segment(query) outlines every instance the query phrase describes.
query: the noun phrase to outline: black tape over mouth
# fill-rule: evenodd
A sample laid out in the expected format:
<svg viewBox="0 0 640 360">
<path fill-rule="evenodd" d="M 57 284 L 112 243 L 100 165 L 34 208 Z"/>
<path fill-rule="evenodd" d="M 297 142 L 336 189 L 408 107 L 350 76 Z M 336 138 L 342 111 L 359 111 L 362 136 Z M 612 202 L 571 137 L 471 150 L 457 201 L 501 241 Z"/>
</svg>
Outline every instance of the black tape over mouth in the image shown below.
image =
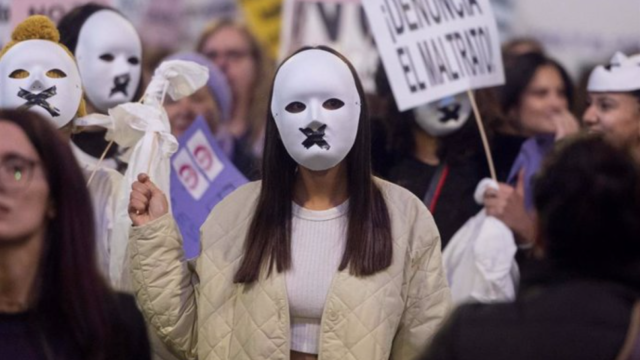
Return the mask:
<svg viewBox="0 0 640 360">
<path fill-rule="evenodd" d="M 28 101 L 17 109 L 22 110 L 27 110 L 34 106 L 39 106 L 46 110 L 52 117 L 56 117 L 60 116 L 60 110 L 46 101 L 57 94 L 56 86 L 53 86 L 36 94 L 29 91 L 21 88 L 17 95 L 19 97 Z"/>
<path fill-rule="evenodd" d="M 301 144 L 307 149 L 311 148 L 312 146 L 316 145 L 322 149 L 329 150 L 330 146 L 324 138 L 327 125 L 326 124 L 321 126 L 316 130 L 314 130 L 308 127 L 306 128 L 298 128 L 307 138 Z"/>
<path fill-rule="evenodd" d="M 461 105 L 457 103 L 451 105 L 438 108 L 438 110 L 442 115 L 440 119 L 441 124 L 442 123 L 446 123 L 450 121 L 455 121 L 459 119 L 460 115 L 459 113 L 461 108 Z"/>
<path fill-rule="evenodd" d="M 113 97 L 116 93 L 121 93 L 125 95 L 123 96 L 128 96 L 128 93 L 127 88 L 131 79 L 130 75 L 128 74 L 124 74 L 117 76 L 113 79 L 114 85 L 114 86 L 111 90 L 109 97 Z"/>
</svg>

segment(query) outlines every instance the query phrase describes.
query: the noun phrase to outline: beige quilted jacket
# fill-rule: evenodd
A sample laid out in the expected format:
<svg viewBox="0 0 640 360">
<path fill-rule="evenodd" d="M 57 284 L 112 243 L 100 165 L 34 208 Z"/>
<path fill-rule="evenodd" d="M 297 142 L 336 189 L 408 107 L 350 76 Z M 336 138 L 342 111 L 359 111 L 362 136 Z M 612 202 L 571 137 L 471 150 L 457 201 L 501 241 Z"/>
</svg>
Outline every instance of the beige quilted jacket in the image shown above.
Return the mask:
<svg viewBox="0 0 640 360">
<path fill-rule="evenodd" d="M 130 239 L 131 268 L 136 296 L 146 318 L 162 339 L 179 356 L 188 359 L 213 360 L 260 359 L 290 359 L 290 322 L 284 274 L 276 274 L 250 285 L 233 285 L 233 278 L 243 253 L 243 243 L 260 190 L 260 182 L 255 182 L 238 189 L 217 205 L 201 229 L 201 253 L 194 266 L 185 260 L 178 229 L 170 215 L 166 215 L 144 226 L 133 228 Z M 400 187 L 377 179 L 388 206 L 392 225 L 393 263 L 387 270 L 368 277 L 357 278 L 344 271 L 335 273 L 322 318 L 318 359 L 325 360 L 349 359 L 358 360 L 415 359 L 440 326 L 451 307 L 450 293 L 443 272 L 438 231 L 431 215 L 419 199 Z"/>
</svg>

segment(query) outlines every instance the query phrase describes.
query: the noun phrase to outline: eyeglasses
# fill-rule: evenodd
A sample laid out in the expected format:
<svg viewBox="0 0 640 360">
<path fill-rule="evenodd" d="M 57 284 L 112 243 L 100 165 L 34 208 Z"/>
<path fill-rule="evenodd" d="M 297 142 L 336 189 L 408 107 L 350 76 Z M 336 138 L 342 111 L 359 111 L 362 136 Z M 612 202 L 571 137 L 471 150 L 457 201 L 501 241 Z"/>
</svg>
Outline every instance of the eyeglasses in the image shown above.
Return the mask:
<svg viewBox="0 0 640 360">
<path fill-rule="evenodd" d="M 25 158 L 16 154 L 12 154 L 1 159 L 0 160 L 0 187 L 4 188 L 9 192 L 17 192 L 27 189 L 33 177 L 35 167 L 38 163 L 38 161 Z"/>
<path fill-rule="evenodd" d="M 238 61 L 252 54 L 250 50 L 231 49 L 226 51 L 220 51 L 212 50 L 205 53 L 204 55 L 208 58 L 213 62 L 215 62 L 219 59 L 223 58 L 231 62 Z"/>
</svg>

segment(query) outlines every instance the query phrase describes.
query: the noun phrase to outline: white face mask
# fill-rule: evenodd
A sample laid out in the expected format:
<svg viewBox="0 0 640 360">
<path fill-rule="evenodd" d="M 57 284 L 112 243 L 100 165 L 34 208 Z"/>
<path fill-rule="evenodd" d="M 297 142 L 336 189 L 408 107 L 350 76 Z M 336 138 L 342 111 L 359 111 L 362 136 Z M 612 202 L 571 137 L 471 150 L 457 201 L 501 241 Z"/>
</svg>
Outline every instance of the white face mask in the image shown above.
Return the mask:
<svg viewBox="0 0 640 360">
<path fill-rule="evenodd" d="M 354 78 L 349 68 L 340 58 L 324 50 L 306 50 L 290 58 L 279 70 L 275 79 L 271 111 L 285 147 L 292 158 L 300 165 L 311 170 L 318 171 L 326 170 L 339 164 L 347 155 L 355 142 L 361 110 L 361 100 L 357 90 Z"/>
<path fill-rule="evenodd" d="M 424 131 L 433 136 L 439 137 L 448 135 L 460 129 L 467 121 L 471 113 L 471 105 L 468 96 L 464 94 L 459 94 L 452 97 L 448 97 L 425 105 L 420 106 L 414 109 L 414 116 L 417 123 Z"/>
<path fill-rule="evenodd" d="M 0 60 L 0 106 L 5 108 L 18 109 L 27 109 L 35 112 L 52 121 L 57 128 L 63 127 L 74 118 L 78 110 L 82 97 L 82 87 L 78 69 L 74 61 L 64 49 L 52 41 L 35 39 L 16 43 Z"/>
<path fill-rule="evenodd" d="M 132 101 L 140 82 L 142 47 L 140 38 L 132 24 L 126 19 L 114 11 L 108 10 L 100 10 L 89 17 L 83 25 L 80 31 L 75 52 L 83 83 L 88 100 L 101 112 L 106 113 L 108 109 L 123 103 Z"/>
</svg>

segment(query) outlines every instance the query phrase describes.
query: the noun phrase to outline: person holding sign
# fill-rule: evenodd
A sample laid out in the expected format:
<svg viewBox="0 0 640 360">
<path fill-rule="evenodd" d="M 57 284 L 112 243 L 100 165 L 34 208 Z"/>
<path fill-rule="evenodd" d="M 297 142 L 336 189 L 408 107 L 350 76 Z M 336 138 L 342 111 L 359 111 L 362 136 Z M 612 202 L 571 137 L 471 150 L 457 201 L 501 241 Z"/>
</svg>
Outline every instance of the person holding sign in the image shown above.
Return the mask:
<svg viewBox="0 0 640 360">
<path fill-rule="evenodd" d="M 129 212 L 134 225 L 130 239 L 132 272 L 137 298 L 147 318 L 163 340 L 184 358 L 193 359 L 344 359 L 415 359 L 443 320 L 451 306 L 450 294 L 443 272 L 438 231 L 426 207 L 408 191 L 371 176 L 369 118 L 361 84 L 351 64 L 342 56 L 329 47 L 303 48 L 282 63 L 272 84 L 271 109 L 267 117 L 263 180 L 243 186 L 217 205 L 201 229 L 201 250 L 194 269 L 185 259 L 178 230 L 168 208 L 167 198 L 144 173 L 132 187 Z"/>
<path fill-rule="evenodd" d="M 478 159 L 483 155 L 477 151 L 481 146 L 469 99 L 466 94 L 461 94 L 417 107 L 411 111 L 397 112 L 392 104 L 390 113 L 391 131 L 391 146 L 395 160 L 387 175 L 390 181 L 406 188 L 421 199 L 433 215 L 440 232 L 443 249 L 459 228 L 472 216 L 480 210 L 480 206 L 475 203 L 473 195 L 476 185 L 485 175 L 486 163 Z"/>
<path fill-rule="evenodd" d="M 591 132 L 600 133 L 613 144 L 617 146 L 630 149 L 640 163 L 640 54 L 628 57 L 621 53 L 616 53 L 609 64 L 596 67 L 590 75 L 587 91 L 589 91 L 588 106 L 583 116 L 584 125 Z"/>
</svg>

